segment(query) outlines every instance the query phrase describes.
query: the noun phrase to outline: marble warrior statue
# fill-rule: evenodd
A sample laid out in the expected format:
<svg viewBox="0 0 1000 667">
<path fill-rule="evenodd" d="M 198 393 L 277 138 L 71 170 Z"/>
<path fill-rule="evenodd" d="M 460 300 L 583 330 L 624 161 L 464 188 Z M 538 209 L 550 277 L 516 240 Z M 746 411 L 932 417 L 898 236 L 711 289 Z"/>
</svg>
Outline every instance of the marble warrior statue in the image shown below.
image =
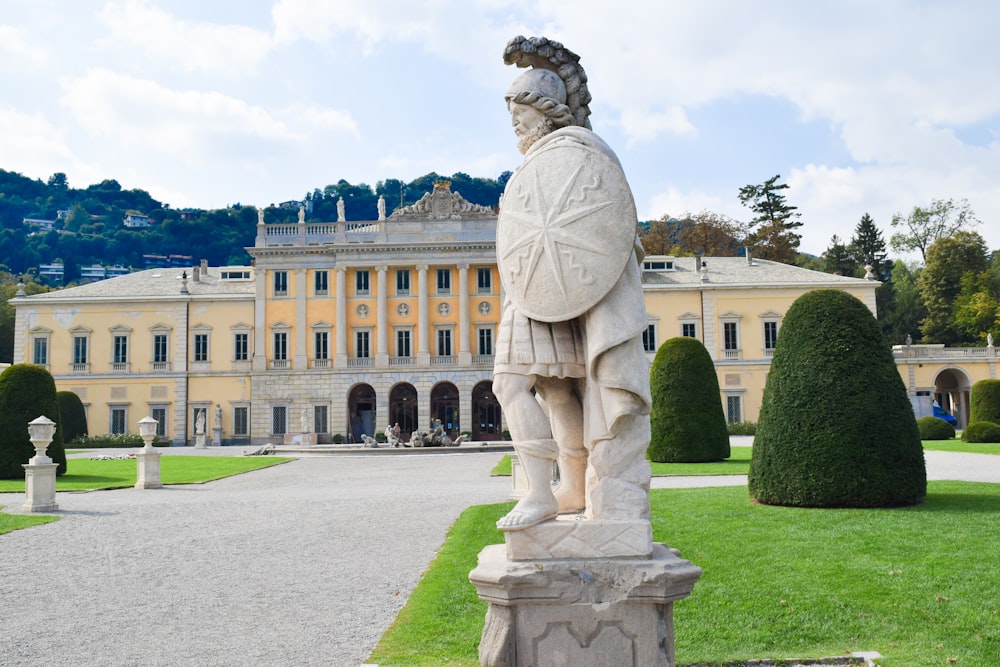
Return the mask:
<svg viewBox="0 0 1000 667">
<path fill-rule="evenodd" d="M 504 63 L 530 68 L 513 82 L 505 97 L 523 161 L 506 186 L 499 215 L 497 238 L 498 266 L 506 294 L 496 348 L 493 389 L 503 408 L 528 484 L 526 495 L 496 525 L 505 532 L 524 529 L 563 514 L 582 512 L 585 519 L 648 520 L 650 467 L 646 459 L 651 404 L 647 362 L 640 338 L 648 323 L 641 291 L 640 266 L 643 251 L 637 239 L 634 201 L 617 156 L 590 128 L 587 81 L 578 56 L 553 40 L 517 37 L 508 43 Z M 553 493 L 551 484 L 552 462 L 558 460 L 561 482 Z"/>
</svg>

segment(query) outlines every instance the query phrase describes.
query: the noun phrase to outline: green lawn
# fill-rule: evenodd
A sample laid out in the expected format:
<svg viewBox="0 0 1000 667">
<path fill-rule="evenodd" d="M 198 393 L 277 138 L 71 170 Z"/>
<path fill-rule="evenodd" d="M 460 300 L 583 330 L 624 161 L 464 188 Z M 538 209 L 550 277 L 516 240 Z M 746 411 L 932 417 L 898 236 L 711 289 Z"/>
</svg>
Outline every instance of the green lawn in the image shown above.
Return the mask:
<svg viewBox="0 0 1000 667">
<path fill-rule="evenodd" d="M 710 463 L 651 463 L 652 476 L 719 475 L 739 475 L 748 473 L 752 449 L 750 446 L 732 446 L 731 451 L 731 457 L 725 461 Z M 511 466 L 510 455 L 503 457 L 490 474 L 497 476 L 511 476 Z"/>
<path fill-rule="evenodd" d="M 48 515 L 13 515 L 0 512 L 0 535 L 24 528 L 51 522 L 58 520 L 61 517 Z"/>
<path fill-rule="evenodd" d="M 917 667 L 953 664 L 980 667 L 1000 664 L 1000 571 L 993 557 L 1000 539 L 1000 485 L 962 482 L 930 482 L 928 498 L 920 506 L 889 510 L 823 510 L 763 506 L 749 502 L 745 487 L 655 490 L 651 493 L 654 539 L 680 549 L 683 555 L 705 570 L 691 597 L 675 604 L 678 664 L 769 658 L 840 656 L 850 651 L 875 650 L 886 656 L 879 664 L 894 667 Z M 369 659 L 381 665 L 478 665 L 476 650 L 486 609 L 467 580 L 482 546 L 504 539 L 493 523 L 511 507 L 507 504 L 471 507 L 460 517 L 420 584 Z"/>
<path fill-rule="evenodd" d="M 967 443 L 958 438 L 953 438 L 949 440 L 926 440 L 922 442 L 924 449 L 931 450 L 970 453 L 976 453 L 1000 455 L 1000 443 Z"/>
<path fill-rule="evenodd" d="M 162 484 L 180 484 L 201 483 L 286 462 L 294 459 L 282 457 L 193 456 L 171 455 L 160 457 Z M 135 486 L 137 475 L 137 462 L 131 459 L 111 460 L 69 459 L 67 473 L 56 478 L 56 492 L 118 488 Z M 0 480 L 0 492 L 24 492 L 24 479 L 16 480 Z"/>
</svg>

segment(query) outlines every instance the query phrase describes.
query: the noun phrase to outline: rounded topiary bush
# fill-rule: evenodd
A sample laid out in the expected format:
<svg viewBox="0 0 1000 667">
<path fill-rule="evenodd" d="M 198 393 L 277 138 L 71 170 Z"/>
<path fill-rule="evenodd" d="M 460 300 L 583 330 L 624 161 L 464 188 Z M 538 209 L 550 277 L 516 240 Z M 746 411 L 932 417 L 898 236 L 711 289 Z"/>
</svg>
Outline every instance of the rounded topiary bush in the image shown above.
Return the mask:
<svg viewBox="0 0 1000 667">
<path fill-rule="evenodd" d="M 62 435 L 61 418 L 54 380 L 49 372 L 42 367 L 31 364 L 17 364 L 9 367 L 0 374 L 0 478 L 7 479 L 24 478 L 25 474 L 22 467 L 36 452 L 29 438 L 28 423 L 43 415 L 57 423 L 54 437 L 47 450 L 47 455 L 58 465 L 57 475 L 66 473 L 66 458 Z"/>
<path fill-rule="evenodd" d="M 926 496 L 926 472 L 921 441 L 913 411 L 889 347 L 875 318 L 861 301 L 841 290 L 816 290 L 797 298 L 785 316 L 768 375 L 754 443 L 749 474 L 749 491 L 756 500 L 769 504 L 816 507 L 887 507 L 917 504 Z"/>
<path fill-rule="evenodd" d="M 724 460 L 730 456 L 729 436 L 721 401 L 718 381 L 713 361 L 702 343 L 691 336 L 668 339 L 658 350 L 652 366 L 650 379 L 652 399 L 651 428 L 651 440 L 648 450 L 649 459 L 656 462 L 707 462 Z"/>
<path fill-rule="evenodd" d="M 921 440 L 947 440 L 955 437 L 955 430 L 953 426 L 943 419 L 932 416 L 926 416 L 917 419 L 917 424 Z"/>
<path fill-rule="evenodd" d="M 976 382 L 973 386 L 970 393 L 970 423 L 985 422 L 1000 423 L 1000 380 L 990 379 Z"/>
<path fill-rule="evenodd" d="M 1000 424 L 983 421 L 978 421 L 970 424 L 963 430 L 961 439 L 966 442 L 973 443 L 995 443 L 1000 442 Z"/>
<path fill-rule="evenodd" d="M 56 395 L 59 405 L 64 442 L 71 442 L 79 437 L 88 435 L 88 429 L 86 412 L 83 403 L 77 394 L 71 391 L 58 391 Z"/>
</svg>

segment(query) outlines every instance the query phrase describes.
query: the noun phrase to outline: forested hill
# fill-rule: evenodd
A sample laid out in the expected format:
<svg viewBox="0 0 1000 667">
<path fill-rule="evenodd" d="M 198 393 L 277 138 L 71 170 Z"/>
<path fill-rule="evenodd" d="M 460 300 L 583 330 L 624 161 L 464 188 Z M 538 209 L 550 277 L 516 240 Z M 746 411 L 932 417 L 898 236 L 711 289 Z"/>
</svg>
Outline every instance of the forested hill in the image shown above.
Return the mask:
<svg viewBox="0 0 1000 667">
<path fill-rule="evenodd" d="M 142 189 L 124 190 L 114 178 L 79 189 L 71 187 L 64 173 L 55 173 L 45 182 L 0 169 L 0 270 L 17 275 L 36 273 L 39 266 L 61 260 L 65 267 L 65 284 L 78 279 L 80 266 L 117 264 L 138 269 L 143 268 L 142 255 L 191 255 L 193 263 L 205 258 L 211 265 L 246 264 L 250 260 L 243 247 L 253 246 L 258 209 L 236 203 L 222 210 L 176 209 L 154 199 Z M 445 178 L 433 172 L 409 182 L 393 179 L 381 180 L 373 187 L 364 183 L 352 184 L 345 180 L 310 191 L 304 197 L 289 195 L 290 202 L 301 202 L 311 209 L 307 219 L 322 221 L 337 220 L 336 201 L 343 196 L 347 220 L 375 220 L 378 195 L 384 196 L 389 212 L 400 205 L 410 205 L 433 188 L 433 181 L 444 178 L 452 181 L 452 188 L 473 204 L 496 206 L 510 172 L 504 172 L 498 179 L 475 178 L 461 172 Z M 267 222 L 296 221 L 297 206 L 278 207 L 277 202 L 264 209 Z M 127 228 L 123 223 L 127 214 L 149 217 L 149 227 Z"/>
</svg>

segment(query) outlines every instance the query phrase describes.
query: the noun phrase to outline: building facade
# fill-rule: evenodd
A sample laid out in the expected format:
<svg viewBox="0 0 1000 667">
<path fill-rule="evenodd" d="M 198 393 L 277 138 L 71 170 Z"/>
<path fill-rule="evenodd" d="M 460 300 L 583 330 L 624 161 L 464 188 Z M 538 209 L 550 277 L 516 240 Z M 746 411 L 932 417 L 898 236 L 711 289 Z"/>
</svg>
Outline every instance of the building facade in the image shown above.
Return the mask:
<svg viewBox="0 0 1000 667">
<path fill-rule="evenodd" d="M 54 375 L 58 388 L 75 391 L 86 405 L 91 433 L 136 431 L 136 421 L 149 414 L 158 420 L 160 435 L 177 445 L 193 443 L 199 414 L 219 429 L 224 444 L 264 444 L 311 432 L 319 442 L 358 442 L 398 422 L 404 438 L 415 429 L 428 429 L 437 418 L 454 435 L 465 431 L 475 440 L 499 439 L 505 426 L 491 387 L 494 346 L 502 296 L 495 256 L 496 215 L 491 209 L 470 204 L 441 181 L 416 204 L 396 210 L 388 219 L 354 222 L 258 223 L 250 267 L 156 268 L 69 289 L 10 300 L 16 309 L 15 362 L 43 364 Z M 875 311 L 876 282 L 835 276 L 763 260 L 725 257 L 646 257 L 641 275 L 649 324 L 643 339 L 650 363 L 661 342 L 678 335 L 701 339 L 715 362 L 725 414 L 730 422 L 756 421 L 771 358 L 786 310 L 799 295 L 818 288 L 847 290 Z M 928 346 L 898 347 L 895 352 L 900 373 L 912 394 L 932 395 L 965 424 L 970 386 L 979 379 L 996 378 L 996 349 L 946 350 Z"/>
</svg>

